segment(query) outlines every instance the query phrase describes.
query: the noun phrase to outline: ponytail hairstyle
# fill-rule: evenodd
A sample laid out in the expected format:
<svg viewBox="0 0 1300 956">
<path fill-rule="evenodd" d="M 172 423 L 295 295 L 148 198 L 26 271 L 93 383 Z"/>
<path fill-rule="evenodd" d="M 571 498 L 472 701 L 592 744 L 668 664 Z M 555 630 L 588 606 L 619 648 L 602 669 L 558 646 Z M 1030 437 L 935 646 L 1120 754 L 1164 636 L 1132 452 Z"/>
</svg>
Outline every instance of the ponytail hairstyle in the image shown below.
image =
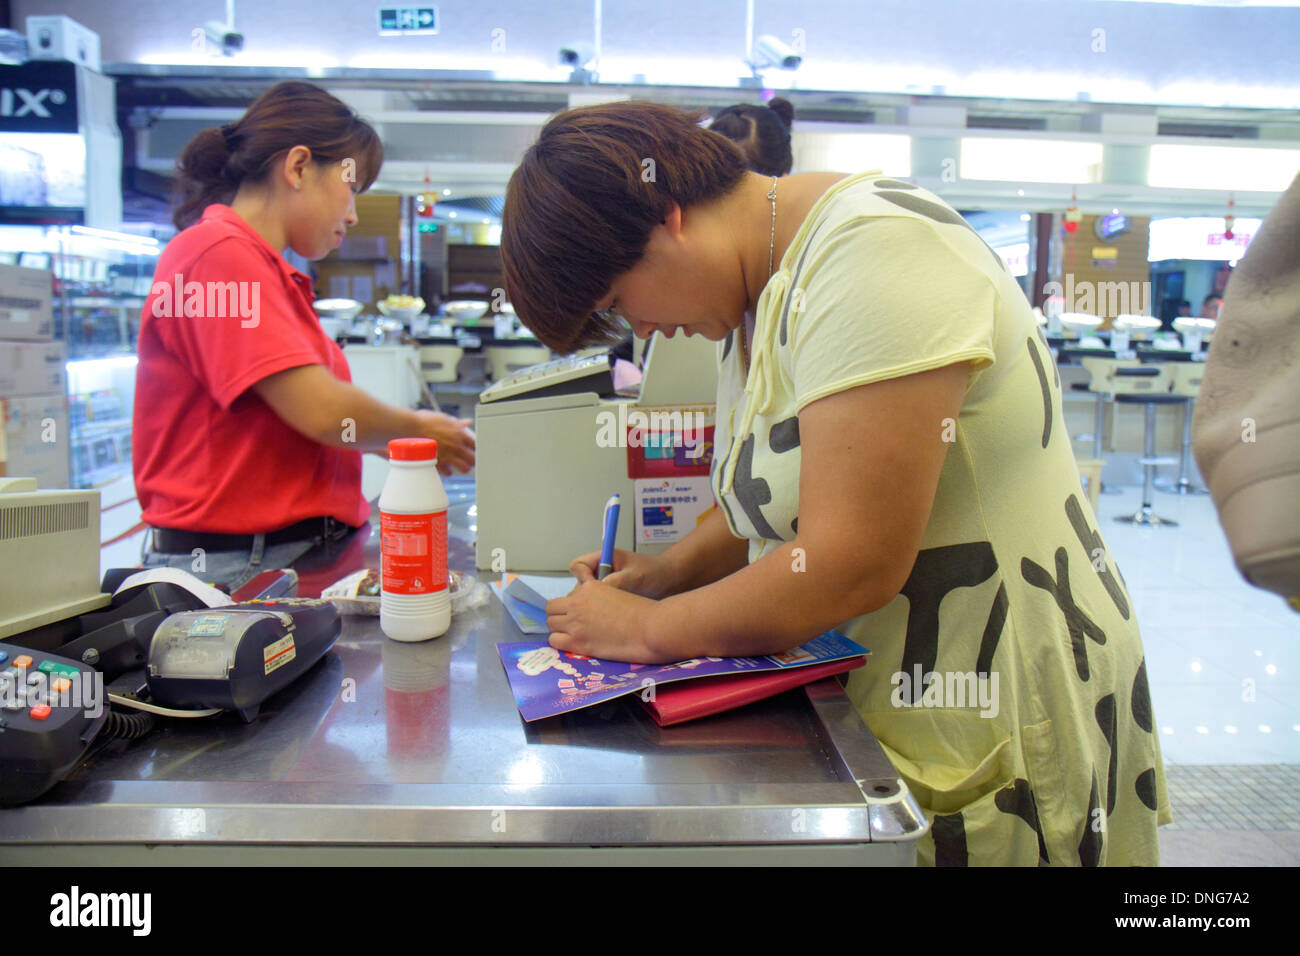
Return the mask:
<svg viewBox="0 0 1300 956">
<path fill-rule="evenodd" d="M 328 165 L 352 158 L 356 164 L 355 177 L 361 192 L 368 188 L 376 178 L 383 160 L 383 148 L 373 128 L 340 100 L 321 89 L 305 82 L 291 81 L 277 84 L 256 99 L 241 119 L 229 125 L 204 129 L 186 146 L 179 160 L 172 222 L 181 230 L 198 221 L 207 205 L 232 202 L 242 183 L 261 183 L 268 179 L 276 162 L 295 145 L 309 148 L 313 163 Z"/>
<path fill-rule="evenodd" d="M 717 114 L 709 128 L 735 141 L 745 155 L 748 169 L 766 176 L 785 176 L 792 168 L 791 130 L 794 114 L 793 104 L 783 98 L 778 97 L 771 100 L 766 107 L 740 104 L 726 108 Z"/>
</svg>

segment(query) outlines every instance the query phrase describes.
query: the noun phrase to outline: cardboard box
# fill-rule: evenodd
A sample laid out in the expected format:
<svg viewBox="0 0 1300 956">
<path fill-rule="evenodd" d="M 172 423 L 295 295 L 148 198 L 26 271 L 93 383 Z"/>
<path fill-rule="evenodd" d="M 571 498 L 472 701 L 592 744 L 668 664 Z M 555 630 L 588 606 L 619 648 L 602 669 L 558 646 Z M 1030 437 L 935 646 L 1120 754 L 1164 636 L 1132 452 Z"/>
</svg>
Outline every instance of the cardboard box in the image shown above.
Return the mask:
<svg viewBox="0 0 1300 956">
<path fill-rule="evenodd" d="M 70 435 L 68 421 L 67 398 L 64 393 L 0 399 L 0 408 L 3 412 L 3 427 L 0 434 L 0 475 L 36 477 L 38 489 L 62 489 L 68 487 Z"/>
<path fill-rule="evenodd" d="M 63 393 L 67 392 L 66 347 L 63 341 L 39 342 L 0 341 L 0 395 L 13 397 L 42 394 Z"/>
<path fill-rule="evenodd" d="M 0 264 L 0 340 L 50 341 L 53 333 L 53 318 L 52 301 L 53 293 L 52 272 L 45 270 Z"/>
<path fill-rule="evenodd" d="M 44 59 L 67 60 L 101 73 L 101 53 L 100 38 L 98 34 L 67 16 L 59 15 L 46 15 L 26 17 L 26 30 L 29 50 L 28 54 L 31 59 Z"/>
</svg>

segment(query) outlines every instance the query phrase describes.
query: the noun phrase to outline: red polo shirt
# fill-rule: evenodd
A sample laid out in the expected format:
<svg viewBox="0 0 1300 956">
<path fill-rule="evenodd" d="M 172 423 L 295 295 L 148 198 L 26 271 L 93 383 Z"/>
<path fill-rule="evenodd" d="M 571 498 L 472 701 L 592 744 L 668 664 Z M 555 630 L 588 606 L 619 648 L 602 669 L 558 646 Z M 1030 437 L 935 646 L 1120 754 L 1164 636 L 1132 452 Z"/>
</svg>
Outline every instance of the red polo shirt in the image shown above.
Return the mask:
<svg viewBox="0 0 1300 956">
<path fill-rule="evenodd" d="M 200 532 L 247 534 L 276 530 L 310 517 L 331 516 L 350 525 L 362 525 L 370 511 L 361 493 L 361 453 L 312 442 L 281 419 L 250 387 L 270 375 L 294 367 L 319 363 L 344 382 L 352 379 L 341 349 L 325 334 L 313 309 L 312 284 L 227 205 L 208 205 L 201 220 L 175 237 L 162 252 L 140 325 L 133 430 L 134 478 L 144 521 L 153 526 Z"/>
</svg>

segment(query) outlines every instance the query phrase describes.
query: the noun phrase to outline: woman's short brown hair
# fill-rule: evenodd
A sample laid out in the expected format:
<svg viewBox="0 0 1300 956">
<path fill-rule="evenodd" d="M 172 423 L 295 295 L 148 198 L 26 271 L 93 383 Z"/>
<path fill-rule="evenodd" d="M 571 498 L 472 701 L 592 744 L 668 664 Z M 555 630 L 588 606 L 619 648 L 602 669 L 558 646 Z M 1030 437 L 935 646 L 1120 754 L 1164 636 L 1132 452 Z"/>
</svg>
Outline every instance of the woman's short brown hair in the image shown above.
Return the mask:
<svg viewBox="0 0 1300 956">
<path fill-rule="evenodd" d="M 671 202 L 683 208 L 726 194 L 747 172 L 743 155 L 729 139 L 699 126 L 704 114 L 643 101 L 607 103 L 568 111 L 551 118 L 510 179 L 504 209 L 501 248 L 507 291 L 519 319 L 548 347 L 561 352 L 609 342 L 625 333 L 614 319 L 592 312 L 615 278 L 632 268 L 643 254 L 652 229 L 665 220 Z"/>
</svg>

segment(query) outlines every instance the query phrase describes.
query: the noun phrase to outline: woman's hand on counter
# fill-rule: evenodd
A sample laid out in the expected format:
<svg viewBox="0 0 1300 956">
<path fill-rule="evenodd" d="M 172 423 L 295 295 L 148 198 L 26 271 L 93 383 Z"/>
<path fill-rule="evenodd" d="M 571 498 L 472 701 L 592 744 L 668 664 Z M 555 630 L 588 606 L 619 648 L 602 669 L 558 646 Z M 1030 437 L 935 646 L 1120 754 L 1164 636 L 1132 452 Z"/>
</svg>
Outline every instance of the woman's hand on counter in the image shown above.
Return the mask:
<svg viewBox="0 0 1300 956">
<path fill-rule="evenodd" d="M 669 663 L 673 661 L 658 657 L 648 644 L 647 636 L 658 602 L 593 579 L 580 583 L 568 596 L 551 600 L 547 605 L 547 624 L 551 631 L 549 642 L 552 647 L 571 653 L 628 663 Z"/>
<path fill-rule="evenodd" d="M 654 599 L 658 599 L 674 592 L 674 576 L 668 563 L 662 555 L 646 555 L 615 548 L 613 560 L 613 570 L 604 580 L 603 584 L 631 593 Z M 569 568 L 570 573 L 581 583 L 595 580 L 600 558 L 600 552 L 591 552 L 574 559 Z"/>
<path fill-rule="evenodd" d="M 467 428 L 471 421 L 454 419 L 442 413 L 387 405 L 353 385 L 336 378 L 325 366 L 313 364 L 295 367 L 270 375 L 254 384 L 251 389 L 288 425 L 312 440 L 326 445 L 365 452 L 386 453 L 388 440 L 409 437 L 429 437 L 439 441 L 439 471 L 449 475 L 452 469 L 467 471 L 475 465 L 475 438 Z"/>
<path fill-rule="evenodd" d="M 438 470 L 444 475 L 450 475 L 453 469 L 463 473 L 473 469 L 475 462 L 475 437 L 469 428 L 473 423 L 473 419 L 457 419 L 443 413 L 424 410 L 415 411 L 419 429 L 419 436 L 434 439 L 438 442 Z"/>
</svg>

